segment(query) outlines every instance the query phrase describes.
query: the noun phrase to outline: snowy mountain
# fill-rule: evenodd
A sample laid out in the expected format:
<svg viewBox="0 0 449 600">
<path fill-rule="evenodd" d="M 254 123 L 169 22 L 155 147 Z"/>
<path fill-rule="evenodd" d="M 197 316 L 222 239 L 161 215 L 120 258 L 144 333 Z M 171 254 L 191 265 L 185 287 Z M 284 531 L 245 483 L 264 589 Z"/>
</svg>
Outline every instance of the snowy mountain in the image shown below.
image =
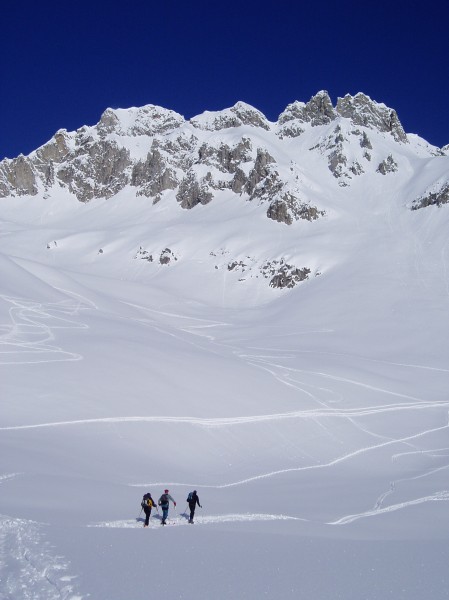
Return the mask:
<svg viewBox="0 0 449 600">
<path fill-rule="evenodd" d="M 332 220 L 342 203 L 360 195 L 360 188 L 379 191 L 387 185 L 400 195 L 405 207 L 414 209 L 447 203 L 449 186 L 446 154 L 416 136 L 407 137 L 394 110 L 373 101 L 363 94 L 339 98 L 335 108 L 326 92 L 320 92 L 307 103 L 296 102 L 288 106 L 276 123 L 269 123 L 261 112 L 241 101 L 228 110 L 208 112 L 187 121 L 179 114 L 153 105 L 127 110 L 106 110 L 97 126 L 80 128 L 77 132 L 58 131 L 52 140 L 27 157 L 21 156 L 13 160 L 6 159 L 0 163 L 0 197 L 35 196 L 53 199 L 65 192 L 84 202 L 121 196 L 128 198 L 141 197 L 165 207 L 176 202 L 184 210 L 218 201 L 235 202 L 254 204 L 254 214 L 265 213 L 268 218 L 290 226 L 298 221 Z M 314 265 L 308 265 L 290 248 L 274 248 L 264 256 L 249 254 L 238 241 L 233 249 L 209 247 L 209 256 L 222 255 L 213 268 L 242 271 L 248 277 L 265 277 L 272 287 L 291 287 L 318 272 Z M 167 264 L 181 257 L 184 250 L 178 241 L 174 248 L 170 238 L 159 247 L 141 243 L 133 250 L 136 258 Z M 267 235 L 271 238 L 279 235 L 279 227 L 272 227 Z M 64 240 L 50 240 L 51 247 L 64 245 Z M 301 227 L 305 231 L 312 232 L 313 226 Z M 283 254 L 293 255 L 295 260 L 288 259 Z"/>
<path fill-rule="evenodd" d="M 449 153 L 404 130 L 395 111 L 361 93 L 338 99 L 335 107 L 325 91 L 308 101 L 291 103 L 274 123 L 245 103 L 190 119 L 156 106 L 105 111 L 97 125 L 70 132 L 62 130 L 34 153 L 0 162 L 0 598 L 139 600 L 154 594 L 170 599 L 399 599 L 446 598 L 449 442 L 448 435 Z M 164 529 L 156 512 L 145 530 L 139 513 L 141 496 L 150 490 L 156 500 L 167 486 L 177 502 Z M 203 508 L 197 508 L 194 527 L 187 523 L 185 498 L 197 488 Z"/>
</svg>

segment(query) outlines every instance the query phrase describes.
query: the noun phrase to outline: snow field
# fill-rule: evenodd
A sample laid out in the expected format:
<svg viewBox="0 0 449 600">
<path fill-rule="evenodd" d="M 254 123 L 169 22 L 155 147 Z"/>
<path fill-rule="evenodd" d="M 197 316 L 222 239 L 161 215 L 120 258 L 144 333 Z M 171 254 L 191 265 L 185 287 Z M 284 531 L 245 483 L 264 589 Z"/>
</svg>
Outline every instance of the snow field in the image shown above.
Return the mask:
<svg viewBox="0 0 449 600">
<path fill-rule="evenodd" d="M 309 174 L 303 184 L 321 197 L 329 216 L 316 224 L 298 223 L 290 228 L 266 219 L 264 208 L 221 195 L 209 205 L 182 212 L 172 196 L 153 206 L 124 192 L 116 198 L 81 205 L 68 197 L 2 200 L 0 219 L 0 599 L 140 600 L 153 593 L 168 599 L 259 598 L 441 600 L 447 597 L 449 426 L 447 326 L 449 289 L 447 207 L 408 212 L 406 203 L 446 169 L 446 158 L 436 166 L 421 165 L 422 178 L 406 181 L 421 159 L 404 146 L 398 180 L 381 180 L 373 173 L 344 193 L 328 175 L 318 178 L 313 156 L 301 168 Z M 272 290 L 262 278 L 228 271 L 227 262 L 249 257 L 258 261 L 285 256 L 321 272 L 291 291 Z M 178 504 L 170 513 L 172 526 L 161 528 L 156 515 L 147 531 L 139 520 L 140 498 L 148 490 L 157 498 L 167 485 Z M 133 258 L 140 246 L 156 254 L 170 246 L 180 259 L 168 267 Z M 186 494 L 196 487 L 203 505 L 192 528 L 183 517 Z M 380 155 L 390 150 L 382 137 Z"/>
</svg>

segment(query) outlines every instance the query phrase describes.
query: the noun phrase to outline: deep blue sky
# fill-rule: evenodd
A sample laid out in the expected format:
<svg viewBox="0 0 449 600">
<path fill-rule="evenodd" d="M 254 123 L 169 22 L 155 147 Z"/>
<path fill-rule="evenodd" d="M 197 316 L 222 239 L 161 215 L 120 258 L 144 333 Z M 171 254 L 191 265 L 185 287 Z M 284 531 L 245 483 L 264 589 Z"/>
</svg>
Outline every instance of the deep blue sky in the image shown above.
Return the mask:
<svg viewBox="0 0 449 600">
<path fill-rule="evenodd" d="M 335 105 L 337 97 L 362 91 L 376 100 L 396 109 L 406 131 L 417 133 L 439 147 L 449 143 L 449 53 L 448 36 L 449 8 L 447 0 L 410 1 L 396 0 L 337 0 L 220 1 L 136 0 L 121 2 L 96 0 L 9 1 L 2 9 L 0 117 L 0 158 L 27 154 L 47 141 L 60 128 L 72 129 L 97 123 L 104 109 L 155 104 L 175 110 L 188 118 L 207 110 L 219 110 L 243 99 L 257 108 L 273 121 L 289 102 L 296 100 L 306 101 L 320 89 L 328 90 Z"/>
</svg>

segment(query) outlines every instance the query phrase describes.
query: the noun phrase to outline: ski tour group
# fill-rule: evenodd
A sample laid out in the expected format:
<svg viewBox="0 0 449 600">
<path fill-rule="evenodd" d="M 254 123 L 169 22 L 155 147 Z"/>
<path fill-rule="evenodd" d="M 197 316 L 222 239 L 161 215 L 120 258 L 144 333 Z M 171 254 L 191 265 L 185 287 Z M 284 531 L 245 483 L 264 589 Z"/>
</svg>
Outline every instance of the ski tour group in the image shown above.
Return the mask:
<svg viewBox="0 0 449 600">
<path fill-rule="evenodd" d="M 148 527 L 152 509 L 154 507 L 159 512 L 157 507 L 160 506 L 162 511 L 161 525 L 165 525 L 168 517 L 170 500 L 176 508 L 176 502 L 170 494 L 168 489 L 166 488 L 156 504 L 149 492 L 144 495 L 141 503 L 141 507 L 145 514 L 145 518 L 144 527 Z M 197 505 L 202 509 L 196 489 L 188 494 L 187 501 L 190 510 L 189 523 L 193 525 L 195 510 Z"/>
</svg>

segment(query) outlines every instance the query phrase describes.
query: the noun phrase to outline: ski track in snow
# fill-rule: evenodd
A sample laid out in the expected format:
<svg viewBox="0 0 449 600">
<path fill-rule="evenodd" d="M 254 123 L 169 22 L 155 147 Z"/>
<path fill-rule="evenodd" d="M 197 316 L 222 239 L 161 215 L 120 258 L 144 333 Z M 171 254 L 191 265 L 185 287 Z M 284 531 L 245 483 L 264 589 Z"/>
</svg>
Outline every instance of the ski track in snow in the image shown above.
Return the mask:
<svg viewBox="0 0 449 600">
<path fill-rule="evenodd" d="M 70 300 L 47 304 L 23 299 L 0 295 L 0 300 L 13 305 L 9 309 L 9 314 L 12 324 L 0 325 L 0 365 L 10 365 L 44 363 L 66 361 L 77 361 L 82 360 L 82 356 L 54 345 L 55 339 L 54 331 L 62 329 L 88 329 L 87 325 L 77 322 L 69 317 L 77 316 L 80 310 L 88 308 L 82 300 L 74 301 Z"/>
<path fill-rule="evenodd" d="M 262 479 L 268 478 L 287 473 L 323 469 L 327 469 L 338 464 L 366 453 L 374 451 L 396 444 L 409 442 L 417 439 L 429 434 L 441 431 L 449 428 L 449 424 L 444 426 L 426 430 L 412 435 L 401 438 L 389 440 L 375 445 L 364 447 L 338 457 L 325 463 L 316 464 L 277 470 L 261 474 L 237 481 L 224 484 L 213 485 L 209 484 L 190 484 L 179 482 L 156 482 L 133 484 L 128 484 L 133 487 L 153 487 L 166 485 L 175 486 L 200 486 L 204 488 L 208 488 L 221 489 L 238 486 Z"/>
<path fill-rule="evenodd" d="M 234 417 L 200 418 L 196 417 L 144 416 L 110 417 L 41 423 L 0 427 L 0 431 L 7 431 L 97 424 L 126 423 L 168 423 L 192 425 L 207 428 L 227 427 L 231 426 L 289 419 L 305 419 L 334 418 L 347 419 L 400 411 L 421 410 L 436 408 L 449 408 L 449 401 L 419 401 L 414 403 L 394 404 L 381 406 L 344 409 L 335 409 L 331 408 L 315 409 L 285 413 L 277 413 L 262 415 Z"/>
<path fill-rule="evenodd" d="M 82 596 L 76 594 L 75 587 L 71 581 L 77 577 L 67 575 L 68 563 L 62 557 L 53 555 L 51 546 L 43 537 L 41 531 L 42 525 L 29 520 L 7 517 L 0 514 L 0 581 L 2 588 L 0 592 L 0 599 L 43 600 L 81 600 Z"/>
<path fill-rule="evenodd" d="M 12 474 L 8 474 L 0 475 L 0 484 L 1 484 L 8 480 L 20 475 L 20 473 L 10 473 Z"/>
<path fill-rule="evenodd" d="M 238 522 L 271 521 L 307 521 L 307 519 L 292 516 L 277 514 L 249 514 L 237 514 L 211 515 L 207 516 L 199 515 L 195 515 L 195 524 L 200 525 L 205 525 L 227 523 Z M 106 521 L 87 525 L 88 527 L 101 528 L 142 528 L 144 519 L 138 518 L 133 520 L 126 520 Z M 170 525 L 180 526 L 189 525 L 188 520 L 188 515 L 184 513 L 168 519 L 167 524 Z M 161 519 L 159 515 L 153 515 L 150 519 L 149 524 L 149 528 L 157 528 L 161 529 Z"/>
<path fill-rule="evenodd" d="M 41 531 L 43 525 L 30 520 L 8 517 L 0 514 L 0 599 L 10 599 L 35 600 L 39 599 L 52 600 L 82 600 L 82 596 L 75 593 L 75 589 L 71 582 L 77 577 L 67 575 L 69 563 L 59 556 L 55 556 L 50 545 L 45 539 Z M 0 485 L 20 475 L 20 473 L 0 474 Z"/>
<path fill-rule="evenodd" d="M 449 491 L 443 490 L 432 495 L 387 506 L 387 507 L 381 507 L 361 513 L 352 515 L 348 515 L 337 520 L 327 523 L 329 525 L 345 525 L 360 519 L 369 517 L 378 516 L 382 514 L 393 512 L 413 506 L 414 506 L 428 502 L 437 501 L 449 501 Z"/>
</svg>

